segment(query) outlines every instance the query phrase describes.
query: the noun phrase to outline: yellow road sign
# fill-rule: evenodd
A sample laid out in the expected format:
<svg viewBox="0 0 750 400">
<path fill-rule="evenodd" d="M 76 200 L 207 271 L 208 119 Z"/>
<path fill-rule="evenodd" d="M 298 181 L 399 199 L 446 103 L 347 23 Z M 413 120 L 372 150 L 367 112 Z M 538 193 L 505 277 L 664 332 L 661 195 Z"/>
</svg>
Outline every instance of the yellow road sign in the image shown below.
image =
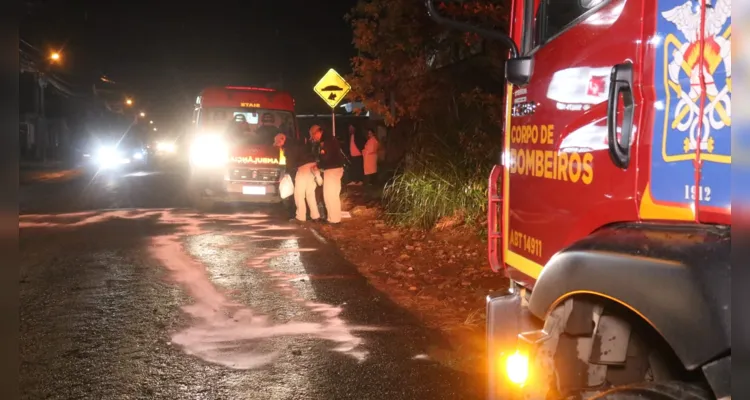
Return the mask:
<svg viewBox="0 0 750 400">
<path fill-rule="evenodd" d="M 334 69 L 330 69 L 314 87 L 314 91 L 332 108 L 335 108 L 351 89 L 351 87 Z"/>
</svg>

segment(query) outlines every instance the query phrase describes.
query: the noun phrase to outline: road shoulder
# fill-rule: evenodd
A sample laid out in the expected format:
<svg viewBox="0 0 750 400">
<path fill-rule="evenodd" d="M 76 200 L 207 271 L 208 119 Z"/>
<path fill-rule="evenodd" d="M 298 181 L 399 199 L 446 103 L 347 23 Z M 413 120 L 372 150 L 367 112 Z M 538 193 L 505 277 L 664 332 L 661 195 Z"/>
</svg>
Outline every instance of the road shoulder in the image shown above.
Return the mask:
<svg viewBox="0 0 750 400">
<path fill-rule="evenodd" d="M 342 208 L 352 215 L 337 226 L 321 226 L 315 228 L 321 235 L 338 247 L 347 260 L 357 266 L 358 270 L 379 290 L 386 294 L 396 303 L 418 317 L 425 325 L 442 331 L 451 342 L 452 350 L 436 349 L 432 357 L 453 368 L 472 373 L 486 372 L 484 335 L 485 327 L 485 297 L 490 292 L 508 287 L 507 281 L 489 269 L 486 258 L 486 244 L 470 229 L 457 227 L 447 220 L 437 229 L 429 232 L 389 226 L 377 201 L 367 201 L 361 187 L 347 187 L 347 195 Z"/>
</svg>

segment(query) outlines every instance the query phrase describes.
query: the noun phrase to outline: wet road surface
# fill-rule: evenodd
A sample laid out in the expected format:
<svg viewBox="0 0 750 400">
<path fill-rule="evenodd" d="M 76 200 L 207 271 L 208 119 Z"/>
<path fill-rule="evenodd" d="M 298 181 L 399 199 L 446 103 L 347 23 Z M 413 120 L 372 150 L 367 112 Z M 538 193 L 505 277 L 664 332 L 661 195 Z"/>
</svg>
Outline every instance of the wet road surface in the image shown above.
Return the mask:
<svg viewBox="0 0 750 400">
<path fill-rule="evenodd" d="M 426 357 L 428 348 L 445 346 L 439 334 L 429 330 L 375 289 L 325 241 L 308 228 L 291 225 L 273 207 L 231 208 L 209 215 L 190 210 L 180 174 L 155 172 L 102 176 L 92 180 L 90 174 L 69 182 L 32 185 L 21 187 L 21 389 L 24 399 L 467 399 L 482 398 L 477 378 L 443 367 Z"/>
</svg>

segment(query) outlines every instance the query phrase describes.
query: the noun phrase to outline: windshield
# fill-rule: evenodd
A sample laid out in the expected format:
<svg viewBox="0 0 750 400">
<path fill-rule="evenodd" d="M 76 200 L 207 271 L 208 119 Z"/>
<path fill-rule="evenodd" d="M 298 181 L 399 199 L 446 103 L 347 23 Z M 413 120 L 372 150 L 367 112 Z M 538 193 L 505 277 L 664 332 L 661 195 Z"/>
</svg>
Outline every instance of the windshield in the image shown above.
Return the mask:
<svg viewBox="0 0 750 400">
<path fill-rule="evenodd" d="M 260 109 L 226 108 L 207 108 L 202 111 L 201 124 L 208 129 L 215 130 L 225 133 L 230 137 L 246 144 L 259 145 L 273 145 L 274 137 L 279 133 L 283 133 L 289 136 L 294 136 L 295 127 L 293 114 L 288 111 Z"/>
</svg>

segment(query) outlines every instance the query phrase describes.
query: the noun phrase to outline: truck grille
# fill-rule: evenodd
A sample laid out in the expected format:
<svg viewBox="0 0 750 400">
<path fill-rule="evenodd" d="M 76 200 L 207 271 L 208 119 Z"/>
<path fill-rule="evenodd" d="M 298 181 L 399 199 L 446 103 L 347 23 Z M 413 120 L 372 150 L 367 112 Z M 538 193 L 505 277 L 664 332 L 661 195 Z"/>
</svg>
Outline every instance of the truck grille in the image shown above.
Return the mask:
<svg viewBox="0 0 750 400">
<path fill-rule="evenodd" d="M 274 182 L 278 181 L 280 175 L 280 171 L 276 169 L 241 168 L 231 168 L 228 172 L 228 180 L 233 181 L 251 181 Z"/>
</svg>

